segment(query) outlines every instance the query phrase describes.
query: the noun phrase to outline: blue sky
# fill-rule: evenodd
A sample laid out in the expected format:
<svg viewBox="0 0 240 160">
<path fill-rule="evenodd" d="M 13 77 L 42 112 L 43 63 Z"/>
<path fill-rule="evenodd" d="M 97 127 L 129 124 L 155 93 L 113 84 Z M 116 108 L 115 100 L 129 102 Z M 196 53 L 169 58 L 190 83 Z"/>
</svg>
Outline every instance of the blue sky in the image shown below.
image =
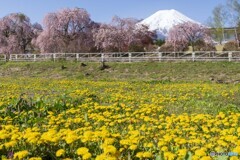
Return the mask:
<svg viewBox="0 0 240 160">
<path fill-rule="evenodd" d="M 213 9 L 216 5 L 220 4 L 225 4 L 226 0 L 117 0 L 56 0 L 1 0 L 0 5 L 0 18 L 10 13 L 16 12 L 20 12 L 24 13 L 29 16 L 32 22 L 37 22 L 42 23 L 42 19 L 47 13 L 56 11 L 63 8 L 71 8 L 75 7 L 84 8 L 88 11 L 91 16 L 91 19 L 97 22 L 110 22 L 111 18 L 115 15 L 117 15 L 123 18 L 128 17 L 134 17 L 139 19 L 143 19 L 149 16 L 159 10 L 168 9 L 175 9 L 181 12 L 187 16 L 195 20 L 205 24 Z"/>
</svg>

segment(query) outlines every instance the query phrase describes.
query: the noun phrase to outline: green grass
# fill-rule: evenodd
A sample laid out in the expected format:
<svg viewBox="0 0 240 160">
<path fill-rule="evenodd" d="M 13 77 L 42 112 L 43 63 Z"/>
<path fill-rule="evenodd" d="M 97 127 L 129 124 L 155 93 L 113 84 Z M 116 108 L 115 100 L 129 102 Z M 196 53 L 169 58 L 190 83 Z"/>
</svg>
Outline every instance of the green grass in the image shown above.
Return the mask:
<svg viewBox="0 0 240 160">
<path fill-rule="evenodd" d="M 130 63 L 106 63 L 110 68 L 102 70 L 100 68 L 102 63 L 86 63 L 87 66 L 83 67 L 80 62 L 9 62 L 5 63 L 0 63 L 0 77 L 11 77 L 15 78 L 26 77 L 53 78 L 51 79 L 74 79 L 114 81 L 116 80 L 131 81 L 151 81 L 174 82 L 206 82 L 229 83 L 238 83 L 240 80 L 240 74 L 239 70 L 240 66 L 240 63 L 232 62 L 160 62 L 152 62 Z M 61 68 L 64 66 L 64 69 Z"/>
</svg>

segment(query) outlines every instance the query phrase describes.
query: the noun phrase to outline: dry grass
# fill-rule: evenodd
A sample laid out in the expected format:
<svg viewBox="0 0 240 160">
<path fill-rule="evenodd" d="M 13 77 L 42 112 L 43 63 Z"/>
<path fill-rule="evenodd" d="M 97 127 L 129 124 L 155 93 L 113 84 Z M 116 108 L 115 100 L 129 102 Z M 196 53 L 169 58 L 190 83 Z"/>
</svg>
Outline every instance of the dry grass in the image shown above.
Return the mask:
<svg viewBox="0 0 240 160">
<path fill-rule="evenodd" d="M 219 51 L 223 51 L 223 45 L 216 45 L 216 50 Z"/>
</svg>

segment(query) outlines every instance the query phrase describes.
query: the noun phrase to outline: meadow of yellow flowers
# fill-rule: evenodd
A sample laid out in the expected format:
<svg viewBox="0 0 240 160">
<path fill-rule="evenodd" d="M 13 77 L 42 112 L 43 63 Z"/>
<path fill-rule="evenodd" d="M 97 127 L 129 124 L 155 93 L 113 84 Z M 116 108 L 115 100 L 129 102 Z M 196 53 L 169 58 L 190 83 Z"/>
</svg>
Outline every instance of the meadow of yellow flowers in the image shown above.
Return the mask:
<svg viewBox="0 0 240 160">
<path fill-rule="evenodd" d="M 120 160 L 145 160 L 149 159 L 162 160 L 200 160 L 223 159 L 238 160 L 240 153 L 240 106 L 239 85 L 227 84 L 189 83 L 173 83 L 124 81 L 118 82 L 71 80 L 47 80 L 35 78 L 17 79 L 5 78 L 0 80 L 0 159 L 25 159 L 36 160 L 63 159 L 68 160 L 72 159 Z M 209 156 L 211 150 L 217 153 L 226 152 L 234 152 L 235 156 Z"/>
</svg>

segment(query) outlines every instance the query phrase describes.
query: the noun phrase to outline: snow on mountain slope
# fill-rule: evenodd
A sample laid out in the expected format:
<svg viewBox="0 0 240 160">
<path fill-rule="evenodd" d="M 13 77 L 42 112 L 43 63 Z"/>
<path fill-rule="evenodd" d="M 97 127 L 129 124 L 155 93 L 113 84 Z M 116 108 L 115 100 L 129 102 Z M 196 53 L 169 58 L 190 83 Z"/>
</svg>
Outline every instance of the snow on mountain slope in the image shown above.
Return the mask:
<svg viewBox="0 0 240 160">
<path fill-rule="evenodd" d="M 148 26 L 150 31 L 156 31 L 159 39 L 165 39 L 167 36 L 169 31 L 173 26 L 181 23 L 190 21 L 191 22 L 201 24 L 191 19 L 179 12 L 173 9 L 170 10 L 161 10 L 155 13 L 149 17 L 140 22 L 140 24 L 143 24 Z"/>
</svg>

